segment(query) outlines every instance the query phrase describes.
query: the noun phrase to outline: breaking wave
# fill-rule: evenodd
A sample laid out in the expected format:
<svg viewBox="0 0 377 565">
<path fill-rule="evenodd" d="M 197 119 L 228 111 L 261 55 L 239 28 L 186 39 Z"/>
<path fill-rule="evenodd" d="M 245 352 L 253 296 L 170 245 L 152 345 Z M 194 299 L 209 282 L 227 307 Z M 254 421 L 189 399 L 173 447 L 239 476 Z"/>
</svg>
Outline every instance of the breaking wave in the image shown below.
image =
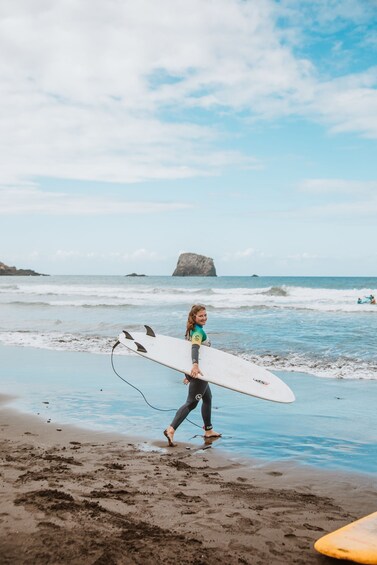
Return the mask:
<svg viewBox="0 0 377 565">
<path fill-rule="evenodd" d="M 336 359 L 326 359 L 326 357 L 312 357 L 308 355 L 290 354 L 284 356 L 268 353 L 259 355 L 250 353 L 240 353 L 234 350 L 228 350 L 232 354 L 237 355 L 251 362 L 273 371 L 286 371 L 307 373 L 318 377 L 342 379 L 367 380 L 377 380 L 377 362 L 372 361 L 358 360 L 344 356 L 340 356 Z M 72 333 L 48 332 L 16 331 L 0 333 L 0 343 L 7 345 L 29 347 L 60 351 L 71 351 L 110 355 L 111 351 L 116 339 L 98 335 L 84 335 Z M 135 355 L 124 347 L 118 347 L 117 354 L 130 355 Z"/>
<path fill-rule="evenodd" d="M 160 284 L 144 286 L 90 285 L 57 285 L 50 284 L 42 285 L 6 285 L 0 287 L 1 303 L 5 305 L 31 305 L 86 308 L 91 307 L 115 307 L 140 306 L 189 305 L 195 302 L 201 302 L 212 308 L 222 310 L 241 310 L 261 308 L 288 310 L 306 310 L 326 312 L 365 313 L 377 313 L 377 305 L 357 303 L 358 297 L 372 294 L 374 290 L 369 288 L 357 289 L 349 289 L 315 288 L 295 286 L 277 285 L 267 287 L 249 288 L 240 287 L 230 288 L 204 287 L 200 288 L 186 286 L 178 287 Z"/>
<path fill-rule="evenodd" d="M 271 287 L 271 288 L 263 292 L 261 292 L 262 295 L 271 296 L 288 296 L 288 292 L 285 288 L 281 287 Z"/>
</svg>

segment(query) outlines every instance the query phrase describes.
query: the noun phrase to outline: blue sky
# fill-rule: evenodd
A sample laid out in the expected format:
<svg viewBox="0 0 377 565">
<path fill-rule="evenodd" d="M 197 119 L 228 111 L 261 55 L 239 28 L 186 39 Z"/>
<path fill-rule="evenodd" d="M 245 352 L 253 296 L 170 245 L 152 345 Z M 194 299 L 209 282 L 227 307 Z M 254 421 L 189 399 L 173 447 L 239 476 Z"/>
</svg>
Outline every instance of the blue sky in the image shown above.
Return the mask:
<svg viewBox="0 0 377 565">
<path fill-rule="evenodd" d="M 377 168 L 377 0 L 190 0 L 77 0 L 71 3 L 64 0 L 3 0 L 0 11 L 0 262 L 52 274 L 171 274 L 181 251 L 198 252 L 213 258 L 219 275 L 377 275 Z"/>
</svg>

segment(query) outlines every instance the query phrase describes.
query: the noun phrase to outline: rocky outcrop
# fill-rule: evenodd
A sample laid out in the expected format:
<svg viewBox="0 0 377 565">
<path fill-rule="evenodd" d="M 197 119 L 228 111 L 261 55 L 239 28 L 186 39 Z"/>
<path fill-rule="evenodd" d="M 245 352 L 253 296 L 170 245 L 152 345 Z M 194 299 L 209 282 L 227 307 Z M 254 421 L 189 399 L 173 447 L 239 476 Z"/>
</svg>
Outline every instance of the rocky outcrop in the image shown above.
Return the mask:
<svg viewBox="0 0 377 565">
<path fill-rule="evenodd" d="M 217 276 L 215 267 L 213 259 L 205 256 L 193 253 L 182 253 L 179 257 L 176 268 L 172 276 Z"/>
<path fill-rule="evenodd" d="M 147 275 L 143 274 L 138 274 L 134 272 L 133 273 L 127 274 L 126 277 L 144 277 Z"/>
<path fill-rule="evenodd" d="M 4 263 L 0 262 L 0 276 L 48 276 L 36 272 L 32 270 L 28 269 L 17 269 L 16 267 L 12 266 L 11 267 L 4 264 Z"/>
</svg>

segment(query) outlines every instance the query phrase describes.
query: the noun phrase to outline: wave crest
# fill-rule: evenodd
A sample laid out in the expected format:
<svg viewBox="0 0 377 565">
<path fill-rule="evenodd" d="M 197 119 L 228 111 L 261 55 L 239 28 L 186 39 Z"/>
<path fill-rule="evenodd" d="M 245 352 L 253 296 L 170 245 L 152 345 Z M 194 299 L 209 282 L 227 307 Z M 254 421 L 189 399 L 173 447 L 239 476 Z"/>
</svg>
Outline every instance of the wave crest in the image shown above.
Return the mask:
<svg viewBox="0 0 377 565">
<path fill-rule="evenodd" d="M 283 287 L 276 286 L 278 287 L 276 287 L 274 286 L 264 292 L 261 292 L 260 294 L 268 296 L 281 296 L 283 297 L 288 296 L 288 291 Z"/>
<path fill-rule="evenodd" d="M 285 356 L 270 353 L 262 354 L 243 353 L 233 350 L 228 352 L 271 370 L 308 373 L 320 377 L 342 379 L 365 380 L 377 380 L 377 362 L 358 360 L 343 356 L 336 359 L 317 358 L 293 353 Z M 84 335 L 71 333 L 53 332 L 40 333 L 29 331 L 0 332 L 0 342 L 6 345 L 13 345 L 61 351 L 68 351 L 85 352 L 99 354 L 110 354 L 116 339 L 98 335 Z M 120 354 L 134 354 L 125 348 L 118 348 Z"/>
</svg>

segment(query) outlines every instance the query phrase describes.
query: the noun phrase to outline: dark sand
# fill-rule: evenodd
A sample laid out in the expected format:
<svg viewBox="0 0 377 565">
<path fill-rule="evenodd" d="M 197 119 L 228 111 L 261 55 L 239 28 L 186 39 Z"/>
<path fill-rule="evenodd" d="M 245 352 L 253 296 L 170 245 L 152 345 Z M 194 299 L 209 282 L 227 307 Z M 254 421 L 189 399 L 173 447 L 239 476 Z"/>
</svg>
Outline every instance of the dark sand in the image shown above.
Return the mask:
<svg viewBox="0 0 377 565">
<path fill-rule="evenodd" d="M 335 561 L 318 554 L 313 548 L 313 542 L 324 534 L 377 509 L 377 491 L 375 477 L 332 473 L 278 464 L 265 466 L 225 459 L 217 454 L 215 447 L 198 450 L 181 443 L 175 448 L 158 449 L 166 446 L 163 436 L 155 451 L 141 450 L 147 444 L 125 436 L 115 436 L 49 423 L 38 418 L 18 413 L 1 404 L 0 411 L 1 468 L 0 473 L 0 561 L 1 565 L 34 564 L 110 565 L 117 564 L 257 564 L 329 564 Z"/>
</svg>

